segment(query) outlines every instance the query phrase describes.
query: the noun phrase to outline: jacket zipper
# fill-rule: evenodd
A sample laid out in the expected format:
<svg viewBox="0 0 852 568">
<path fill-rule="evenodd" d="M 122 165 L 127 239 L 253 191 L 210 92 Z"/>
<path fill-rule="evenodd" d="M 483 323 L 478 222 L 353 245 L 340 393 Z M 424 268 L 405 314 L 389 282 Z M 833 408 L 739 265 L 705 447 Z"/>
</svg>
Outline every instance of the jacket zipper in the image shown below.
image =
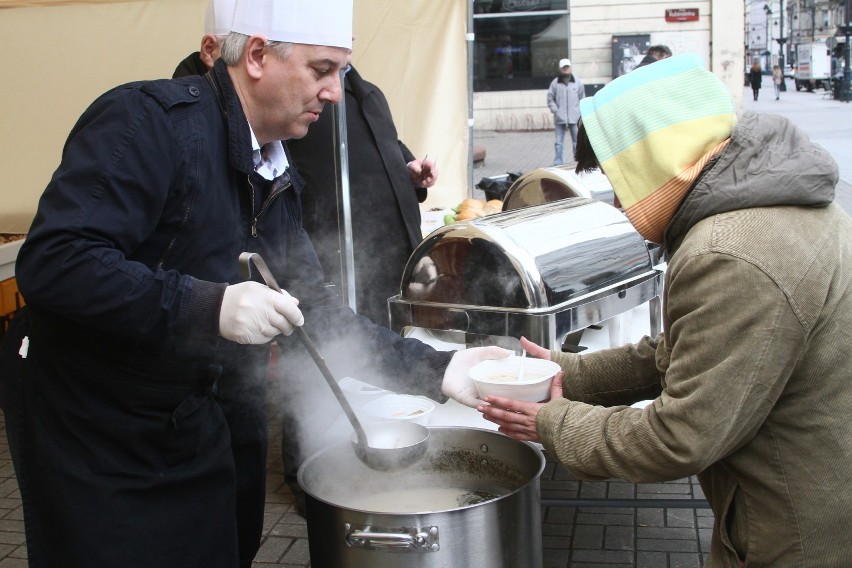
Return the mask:
<svg viewBox="0 0 852 568">
<path fill-rule="evenodd" d="M 268 197 L 266 198 L 257 214 L 252 218 L 250 228 L 252 237 L 258 237 L 257 225 L 261 216 L 265 212 L 276 197 L 281 194 L 293 184 L 289 180 L 287 183 L 279 184 L 273 188 Z M 248 185 L 250 189 L 251 210 L 254 211 L 255 207 L 254 188 L 250 178 L 251 177 L 247 177 Z"/>
</svg>

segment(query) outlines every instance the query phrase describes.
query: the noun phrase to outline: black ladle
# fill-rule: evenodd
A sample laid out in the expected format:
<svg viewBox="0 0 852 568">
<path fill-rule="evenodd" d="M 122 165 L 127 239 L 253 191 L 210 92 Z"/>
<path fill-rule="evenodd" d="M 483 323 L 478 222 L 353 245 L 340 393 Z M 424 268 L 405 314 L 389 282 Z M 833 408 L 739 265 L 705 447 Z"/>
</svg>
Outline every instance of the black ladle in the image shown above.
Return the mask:
<svg viewBox="0 0 852 568">
<path fill-rule="evenodd" d="M 421 458 L 428 448 L 429 429 L 414 422 L 392 421 L 379 422 L 363 426 L 345 396 L 324 360 L 303 327 L 297 326 L 295 331 L 317 366 L 343 409 L 354 430 L 352 442 L 357 457 L 370 468 L 378 470 L 400 469 L 409 466 Z M 262 257 L 257 253 L 244 252 L 240 254 L 239 260 L 241 273 L 244 279 L 251 279 L 251 265 L 254 264 L 267 286 L 281 293 L 281 289 Z"/>
</svg>

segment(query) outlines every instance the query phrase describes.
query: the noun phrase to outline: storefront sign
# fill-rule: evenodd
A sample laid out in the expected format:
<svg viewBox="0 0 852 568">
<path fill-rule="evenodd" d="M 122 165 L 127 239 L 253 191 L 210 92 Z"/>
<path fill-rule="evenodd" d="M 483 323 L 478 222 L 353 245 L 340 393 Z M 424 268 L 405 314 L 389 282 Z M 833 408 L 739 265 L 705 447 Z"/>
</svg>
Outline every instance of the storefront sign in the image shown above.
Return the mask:
<svg viewBox="0 0 852 568">
<path fill-rule="evenodd" d="M 699 19 L 699 8 L 677 8 L 675 9 L 665 9 L 665 19 L 667 22 L 696 21 Z"/>
</svg>

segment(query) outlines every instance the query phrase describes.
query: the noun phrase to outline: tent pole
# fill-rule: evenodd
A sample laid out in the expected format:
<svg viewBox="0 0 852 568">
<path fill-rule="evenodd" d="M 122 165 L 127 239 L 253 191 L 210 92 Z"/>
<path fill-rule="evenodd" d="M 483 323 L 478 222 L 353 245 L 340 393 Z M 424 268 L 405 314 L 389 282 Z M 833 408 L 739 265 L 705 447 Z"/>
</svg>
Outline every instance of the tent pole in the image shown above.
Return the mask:
<svg viewBox="0 0 852 568">
<path fill-rule="evenodd" d="M 469 135 L 467 168 L 468 174 L 468 186 L 467 193 L 468 197 L 472 197 L 474 185 L 474 142 L 473 85 L 474 53 L 475 46 L 474 41 L 475 40 L 473 15 L 474 11 L 473 6 L 474 0 L 467 0 L 467 32 L 466 36 L 467 54 L 467 80 L 468 102 L 468 135 Z"/>
<path fill-rule="evenodd" d="M 341 295 L 344 303 L 357 312 L 354 259 L 354 245 L 353 241 L 349 176 L 348 145 L 345 100 L 345 68 L 340 73 L 340 80 L 343 94 L 339 103 L 332 106 L 333 112 L 335 155 L 335 173 L 338 220 L 338 237 L 340 256 L 340 269 Z"/>
</svg>

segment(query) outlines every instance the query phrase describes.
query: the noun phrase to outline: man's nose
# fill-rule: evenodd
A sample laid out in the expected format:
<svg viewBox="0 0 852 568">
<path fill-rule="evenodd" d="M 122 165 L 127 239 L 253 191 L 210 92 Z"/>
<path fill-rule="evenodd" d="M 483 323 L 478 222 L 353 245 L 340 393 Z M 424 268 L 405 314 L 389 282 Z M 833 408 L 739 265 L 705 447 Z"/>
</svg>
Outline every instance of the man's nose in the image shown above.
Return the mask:
<svg viewBox="0 0 852 568">
<path fill-rule="evenodd" d="M 340 76 L 339 74 L 333 78 L 328 86 L 323 89 L 320 93 L 320 100 L 333 104 L 337 104 L 342 98 L 342 86 Z"/>
</svg>

